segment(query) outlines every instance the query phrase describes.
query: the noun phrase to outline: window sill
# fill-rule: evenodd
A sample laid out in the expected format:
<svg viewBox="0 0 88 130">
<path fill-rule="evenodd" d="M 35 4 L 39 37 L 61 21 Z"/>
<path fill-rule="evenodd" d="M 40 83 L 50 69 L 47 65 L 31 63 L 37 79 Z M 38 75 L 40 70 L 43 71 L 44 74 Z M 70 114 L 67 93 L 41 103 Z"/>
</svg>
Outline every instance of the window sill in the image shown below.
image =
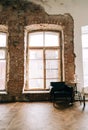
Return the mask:
<svg viewBox="0 0 88 130">
<path fill-rule="evenodd" d="M 0 91 L 0 95 L 3 94 L 7 94 L 7 92 L 5 91 Z"/>
<path fill-rule="evenodd" d="M 23 94 L 30 93 L 35 93 L 33 94 L 40 93 L 49 93 L 51 91 L 47 90 L 37 91 L 28 90 L 30 91 L 24 91 Z"/>
</svg>

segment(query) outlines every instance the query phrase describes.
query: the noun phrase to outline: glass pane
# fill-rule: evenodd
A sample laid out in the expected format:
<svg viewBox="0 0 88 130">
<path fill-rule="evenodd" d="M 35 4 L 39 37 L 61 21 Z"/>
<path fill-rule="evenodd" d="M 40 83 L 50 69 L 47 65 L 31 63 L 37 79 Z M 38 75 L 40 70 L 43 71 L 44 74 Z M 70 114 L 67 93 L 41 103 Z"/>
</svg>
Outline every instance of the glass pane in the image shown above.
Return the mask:
<svg viewBox="0 0 88 130">
<path fill-rule="evenodd" d="M 88 49 L 83 49 L 83 61 L 85 61 L 86 60 L 87 62 L 88 58 Z"/>
<path fill-rule="evenodd" d="M 29 64 L 30 62 L 29 67 L 29 78 L 43 78 L 43 61 L 41 60 L 30 60 Z"/>
<path fill-rule="evenodd" d="M 58 75 L 58 69 L 54 70 L 46 70 L 46 78 L 58 78 L 59 73 Z"/>
<path fill-rule="evenodd" d="M 5 47 L 6 45 L 6 33 L 0 33 L 0 47 Z"/>
<path fill-rule="evenodd" d="M 60 50 L 47 50 L 46 49 L 45 54 L 46 59 L 56 59 L 60 58 Z"/>
<path fill-rule="evenodd" d="M 84 73 L 84 85 L 85 87 L 88 86 L 88 68 L 87 70 L 88 66 L 88 61 L 84 61 L 83 65 L 84 69 L 83 71 Z"/>
<path fill-rule="evenodd" d="M 84 70 L 83 68 L 84 76 L 84 86 L 88 86 L 88 68 L 87 70 L 88 66 L 88 49 L 83 49 L 83 66 Z"/>
<path fill-rule="evenodd" d="M 30 50 L 29 53 L 29 59 L 43 59 L 43 51 L 41 50 Z"/>
<path fill-rule="evenodd" d="M 0 59 L 5 59 L 5 51 L 4 50 L 0 50 Z"/>
<path fill-rule="evenodd" d="M 43 79 L 33 79 L 31 80 L 30 78 L 29 84 L 29 88 L 32 89 L 43 89 L 44 88 L 44 84 Z"/>
<path fill-rule="evenodd" d="M 85 34 L 85 33 L 88 34 L 88 26 L 86 25 L 87 26 L 82 26 L 82 33 Z"/>
<path fill-rule="evenodd" d="M 46 69 L 58 69 L 59 65 L 59 61 L 57 60 L 46 60 Z"/>
<path fill-rule="evenodd" d="M 0 60 L 0 90 L 1 90 L 5 89 L 5 85 L 6 75 L 6 61 L 4 60 Z"/>
<path fill-rule="evenodd" d="M 50 87 L 50 82 L 56 82 L 61 80 L 59 79 L 47 79 L 46 82 L 46 89 L 49 89 Z"/>
<path fill-rule="evenodd" d="M 33 46 L 32 47 L 34 46 L 39 47 L 39 46 L 43 46 L 43 32 L 36 32 L 34 33 L 30 33 L 29 36 L 29 41 L 28 39 L 29 46 Z"/>
<path fill-rule="evenodd" d="M 88 34 L 83 34 L 82 37 L 82 47 L 88 47 Z"/>
<path fill-rule="evenodd" d="M 45 32 L 45 46 L 59 46 L 59 33 L 51 32 Z"/>
</svg>

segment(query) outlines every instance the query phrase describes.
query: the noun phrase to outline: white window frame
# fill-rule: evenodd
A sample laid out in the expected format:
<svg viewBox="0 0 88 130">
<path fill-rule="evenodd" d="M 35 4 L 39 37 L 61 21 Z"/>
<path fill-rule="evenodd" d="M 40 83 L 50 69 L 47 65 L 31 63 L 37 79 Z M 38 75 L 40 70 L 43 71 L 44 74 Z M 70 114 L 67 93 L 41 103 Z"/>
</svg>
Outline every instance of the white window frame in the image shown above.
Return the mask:
<svg viewBox="0 0 88 130">
<path fill-rule="evenodd" d="M 80 29 L 82 29 L 82 54 L 83 58 L 82 56 L 83 60 L 83 78 L 84 84 L 84 88 L 87 87 L 88 87 L 88 70 L 87 72 L 88 68 L 88 53 L 85 55 L 86 52 L 88 52 L 88 26 L 84 26 Z M 85 38 L 85 36 L 86 36 L 86 37 Z M 87 38 L 87 39 L 86 40 L 86 38 Z"/>
</svg>

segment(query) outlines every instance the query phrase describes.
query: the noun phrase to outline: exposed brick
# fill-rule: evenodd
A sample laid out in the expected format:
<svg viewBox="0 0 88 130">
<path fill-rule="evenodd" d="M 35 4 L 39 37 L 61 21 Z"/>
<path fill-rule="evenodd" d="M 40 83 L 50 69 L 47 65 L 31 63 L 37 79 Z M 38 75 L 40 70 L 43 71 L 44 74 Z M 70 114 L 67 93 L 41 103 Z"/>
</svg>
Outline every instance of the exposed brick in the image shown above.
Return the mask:
<svg viewBox="0 0 88 130">
<path fill-rule="evenodd" d="M 62 15 L 61 14 L 57 15 L 48 15 L 40 5 L 36 5 L 30 2 L 25 1 L 21 2 L 20 1 L 20 0 L 16 3 L 16 1 L 14 0 L 10 4 L 8 0 L 2 1 L 0 1 L 2 8 L 0 11 L 0 24 L 8 26 L 9 37 L 8 38 L 8 46 L 10 58 L 9 69 L 10 67 L 9 76 L 9 80 L 7 85 L 7 89 L 8 93 L 14 96 L 21 95 L 22 93 L 23 88 L 24 84 L 24 30 L 25 26 L 28 26 L 34 24 L 50 24 L 59 25 L 63 27 L 64 26 L 63 32 L 64 34 L 64 56 L 65 78 L 66 82 L 69 82 L 74 80 L 75 67 L 74 44 L 74 21 L 71 15 L 70 14 L 66 14 Z M 51 29 L 52 31 L 52 28 Z"/>
</svg>

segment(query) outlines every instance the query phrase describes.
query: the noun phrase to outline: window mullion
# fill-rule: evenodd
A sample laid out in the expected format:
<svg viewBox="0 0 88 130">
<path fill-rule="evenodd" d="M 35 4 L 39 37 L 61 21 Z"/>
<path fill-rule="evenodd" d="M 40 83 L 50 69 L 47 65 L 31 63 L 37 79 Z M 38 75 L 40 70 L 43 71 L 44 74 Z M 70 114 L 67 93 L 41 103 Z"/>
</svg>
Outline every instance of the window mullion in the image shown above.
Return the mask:
<svg viewBox="0 0 88 130">
<path fill-rule="evenodd" d="M 46 89 L 46 65 L 45 52 L 45 47 L 43 50 L 43 57 L 44 69 L 44 89 Z"/>
</svg>

